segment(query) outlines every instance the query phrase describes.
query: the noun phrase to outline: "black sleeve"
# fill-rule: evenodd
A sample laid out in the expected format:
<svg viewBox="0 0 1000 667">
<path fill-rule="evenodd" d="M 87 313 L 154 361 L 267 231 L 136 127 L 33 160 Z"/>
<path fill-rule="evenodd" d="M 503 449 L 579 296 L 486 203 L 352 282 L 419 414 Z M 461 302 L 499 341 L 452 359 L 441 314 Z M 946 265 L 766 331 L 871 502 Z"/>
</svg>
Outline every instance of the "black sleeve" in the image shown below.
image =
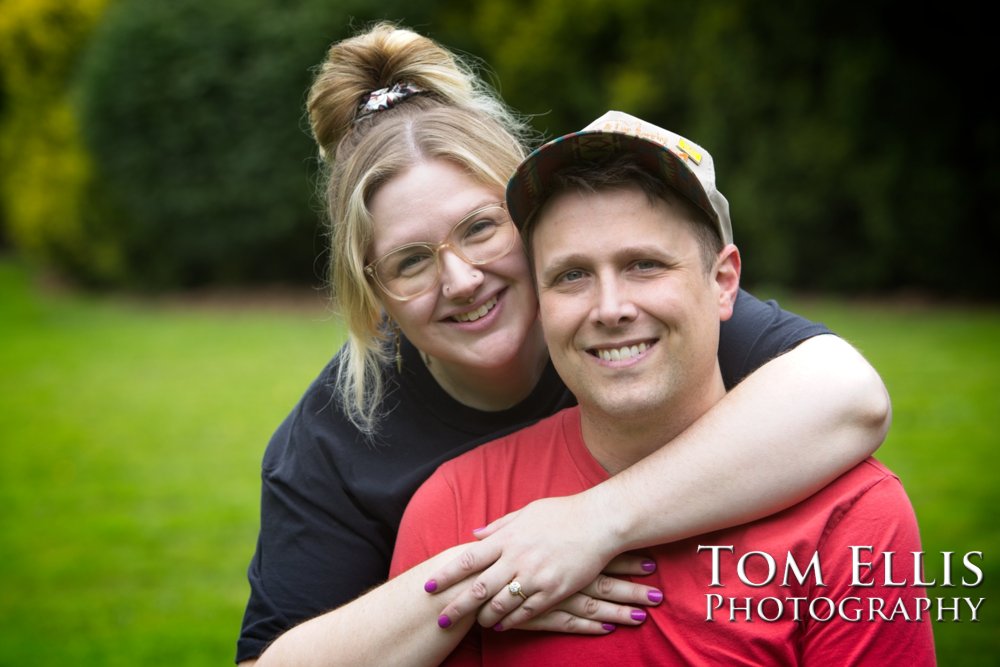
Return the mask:
<svg viewBox="0 0 1000 667">
<path fill-rule="evenodd" d="M 261 525 L 256 550 L 247 572 L 251 590 L 237 647 L 237 662 L 259 656 L 270 642 L 292 626 L 344 604 L 386 579 L 392 550 L 392 539 L 378 521 L 363 510 L 331 453 L 345 446 L 329 442 L 337 433 L 319 425 L 315 414 L 329 413 L 328 392 L 315 392 L 315 386 L 274 434 L 265 453 L 262 474 Z"/>
<path fill-rule="evenodd" d="M 726 388 L 730 389 L 758 368 L 812 336 L 831 333 L 825 325 L 811 322 L 799 316 L 784 310 L 773 300 L 763 302 L 741 289 L 738 294 L 732 317 L 721 325 L 719 348 L 720 365 Z"/>
</svg>

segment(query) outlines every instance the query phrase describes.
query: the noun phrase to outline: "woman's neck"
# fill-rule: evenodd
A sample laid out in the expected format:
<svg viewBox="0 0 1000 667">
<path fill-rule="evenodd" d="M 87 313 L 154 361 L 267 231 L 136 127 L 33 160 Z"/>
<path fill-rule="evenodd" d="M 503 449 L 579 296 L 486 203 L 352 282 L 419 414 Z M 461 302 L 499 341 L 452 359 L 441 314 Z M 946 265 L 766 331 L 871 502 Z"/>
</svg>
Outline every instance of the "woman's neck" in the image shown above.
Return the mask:
<svg viewBox="0 0 1000 667">
<path fill-rule="evenodd" d="M 469 407 L 480 410 L 493 412 L 510 408 L 527 398 L 538 383 L 548 361 L 548 352 L 539 326 L 537 323 L 515 357 L 502 366 L 484 367 L 471 367 L 446 364 L 425 354 L 421 355 L 431 374 L 438 383 L 452 398 Z"/>
</svg>

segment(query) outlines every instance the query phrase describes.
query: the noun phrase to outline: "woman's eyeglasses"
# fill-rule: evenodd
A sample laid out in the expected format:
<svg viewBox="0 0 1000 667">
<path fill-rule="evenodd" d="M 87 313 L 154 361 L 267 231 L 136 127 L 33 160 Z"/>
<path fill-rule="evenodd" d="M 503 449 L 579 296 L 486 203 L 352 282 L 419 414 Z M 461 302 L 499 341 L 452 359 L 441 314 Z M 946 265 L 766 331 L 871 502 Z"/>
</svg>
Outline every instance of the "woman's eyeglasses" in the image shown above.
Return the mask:
<svg viewBox="0 0 1000 667">
<path fill-rule="evenodd" d="M 453 227 L 445 241 L 438 244 L 424 243 L 413 243 L 400 246 L 368 264 L 364 270 L 388 296 L 400 301 L 410 300 L 434 288 L 439 282 L 441 270 L 440 253 L 445 247 L 467 263 L 473 265 L 482 265 L 499 259 L 509 253 L 515 243 L 517 231 L 503 203 L 494 203 L 475 210 L 467 215 Z"/>
</svg>

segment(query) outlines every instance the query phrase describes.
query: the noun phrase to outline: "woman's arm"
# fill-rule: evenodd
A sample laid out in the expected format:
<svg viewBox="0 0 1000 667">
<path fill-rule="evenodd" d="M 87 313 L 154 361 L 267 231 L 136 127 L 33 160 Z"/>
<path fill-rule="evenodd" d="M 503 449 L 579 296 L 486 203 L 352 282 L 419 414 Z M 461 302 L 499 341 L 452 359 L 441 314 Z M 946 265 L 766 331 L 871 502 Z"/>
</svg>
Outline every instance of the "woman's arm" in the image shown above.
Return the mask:
<svg viewBox="0 0 1000 667">
<path fill-rule="evenodd" d="M 438 665 L 452 651 L 473 624 L 474 618 L 471 614 L 453 624 L 446 633 L 430 619 L 442 602 L 457 597 L 462 590 L 457 586 L 437 597 L 431 597 L 417 591 L 432 572 L 457 556 L 468 545 L 458 545 L 426 560 L 344 606 L 296 626 L 276 639 L 258 659 L 240 662 L 239 667 L 318 667 L 402 665 L 420 667 Z M 638 606 L 651 604 L 649 594 L 653 589 L 623 580 L 601 575 L 580 593 L 569 597 L 552 610 L 522 625 L 523 629 L 605 635 L 617 625 L 639 625 L 643 620 L 632 615 Z M 641 565 L 641 559 L 624 557 L 614 561 L 607 572 L 619 575 L 640 575 L 650 573 Z"/>
<path fill-rule="evenodd" d="M 300 667 L 310 666 L 405 665 L 437 665 L 449 654 L 472 624 L 472 616 L 453 625 L 454 632 L 444 632 L 431 620 L 440 604 L 436 599 L 417 592 L 431 571 L 459 553 L 462 547 L 455 547 L 409 570 L 342 607 L 298 625 L 282 635 L 264 651 L 258 660 L 240 663 L 241 667 L 255 664 L 259 667 L 291 666 Z M 457 596 L 457 590 L 442 594 L 449 597 Z"/>
<path fill-rule="evenodd" d="M 887 392 L 877 373 L 851 345 L 833 335 L 820 335 L 809 339 L 755 371 L 691 427 L 666 446 L 602 484 L 575 496 L 540 500 L 480 531 L 481 540 L 431 576 L 441 591 L 475 572 L 487 568 L 468 582 L 442 612 L 457 623 L 493 597 L 493 603 L 480 614 L 481 624 L 493 625 L 513 606 L 507 596 L 497 594 L 514 576 L 537 592 L 531 600 L 540 611 L 586 584 L 615 553 L 671 541 L 764 517 L 804 499 L 874 452 L 886 436 L 891 412 Z M 505 627 L 515 626 L 528 616 L 522 609 L 502 619 Z"/>
</svg>

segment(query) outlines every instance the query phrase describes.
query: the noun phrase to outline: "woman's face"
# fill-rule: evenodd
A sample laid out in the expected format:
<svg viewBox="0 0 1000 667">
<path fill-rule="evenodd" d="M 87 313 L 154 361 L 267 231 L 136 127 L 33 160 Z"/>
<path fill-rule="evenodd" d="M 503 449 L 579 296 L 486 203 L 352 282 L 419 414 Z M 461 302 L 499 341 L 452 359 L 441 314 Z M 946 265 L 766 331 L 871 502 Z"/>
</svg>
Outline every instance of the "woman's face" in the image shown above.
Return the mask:
<svg viewBox="0 0 1000 667">
<path fill-rule="evenodd" d="M 523 249 L 519 239 L 507 255 L 483 265 L 469 265 L 446 247 L 439 251 L 440 278 L 436 287 L 405 302 L 394 299 L 379 290 L 384 309 L 413 344 L 431 358 L 438 371 L 459 373 L 503 367 L 516 357 L 530 336 L 538 336 L 537 301 Z M 418 163 L 393 178 L 378 189 L 369 204 L 374 223 L 374 242 L 367 258 L 369 262 L 405 244 L 419 242 L 437 244 L 445 241 L 453 227 L 470 213 L 484 206 L 504 201 L 502 189 L 481 184 L 460 167 L 449 161 L 439 159 Z"/>
</svg>

